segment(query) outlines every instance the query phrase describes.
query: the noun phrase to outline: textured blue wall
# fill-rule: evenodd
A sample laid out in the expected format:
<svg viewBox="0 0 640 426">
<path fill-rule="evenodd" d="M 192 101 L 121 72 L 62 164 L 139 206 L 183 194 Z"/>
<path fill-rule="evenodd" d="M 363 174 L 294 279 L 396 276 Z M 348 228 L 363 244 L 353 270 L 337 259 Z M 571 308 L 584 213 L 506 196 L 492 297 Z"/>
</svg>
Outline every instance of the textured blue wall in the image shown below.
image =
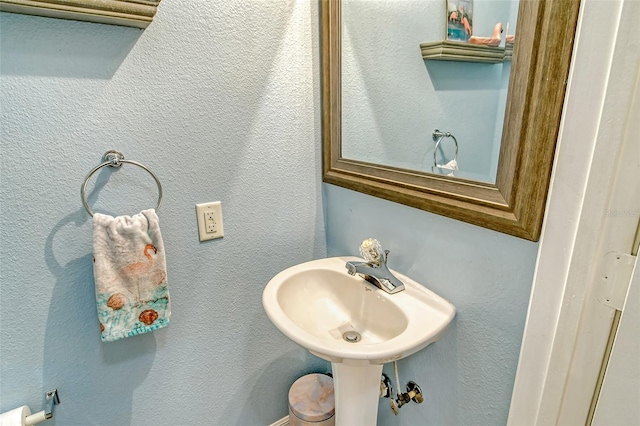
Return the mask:
<svg viewBox="0 0 640 426">
<path fill-rule="evenodd" d="M 299 376 L 310 371 L 325 371 L 330 367 L 284 337 L 268 320 L 261 305 L 261 292 L 269 278 L 290 265 L 326 255 L 320 183 L 319 88 L 317 2 L 176 0 L 161 2 L 156 20 L 145 30 L 0 13 L 1 112 L 0 259 L 0 412 L 28 403 L 34 411 L 41 408 L 44 391 L 57 386 L 62 400 L 51 425 L 202 424 L 265 425 L 286 415 L 288 386 Z M 82 207 L 79 191 L 83 178 L 108 149 L 115 149 L 155 170 L 163 183 L 166 198 L 159 212 L 166 252 L 173 313 L 171 326 L 153 333 L 103 345 L 99 339 L 92 278 L 91 220 Z M 154 180 L 131 165 L 113 173 L 105 171 L 92 180 L 89 197 L 94 210 L 116 214 L 132 214 L 155 205 L 157 195 Z M 222 200 L 226 238 L 202 243 L 198 242 L 194 203 Z"/>
<path fill-rule="evenodd" d="M 355 254 L 361 239 L 374 235 L 392 250 L 391 265 L 433 289 L 456 305 L 459 316 L 441 341 L 399 363 L 401 381 L 416 380 L 426 392 L 426 403 L 404 407 L 399 417 L 393 417 L 382 400 L 380 424 L 504 424 L 506 417 L 535 258 L 536 244 L 335 187 L 325 186 L 324 203 L 320 193 L 320 127 L 317 2 L 217 2 L 177 0 L 162 2 L 154 24 L 144 30 L 0 13 L 1 127 L 0 210 L 0 412 L 25 403 L 39 410 L 44 390 L 57 386 L 63 399 L 52 425 L 199 424 L 265 425 L 286 414 L 286 390 L 299 374 L 326 370 L 329 366 L 289 341 L 272 326 L 261 307 L 261 290 L 270 277 L 287 266 L 326 255 L 324 222 L 330 255 Z M 166 197 L 159 214 L 166 248 L 173 315 L 169 328 L 105 345 L 99 341 L 92 281 L 90 220 L 82 208 L 78 190 L 86 173 L 113 147 L 152 168 L 163 182 Z M 155 204 L 156 190 L 152 179 L 132 166 L 119 171 L 99 173 L 88 191 L 93 209 L 114 214 L 131 214 Z M 222 200 L 226 238 L 198 243 L 194 203 Z"/>
<path fill-rule="evenodd" d="M 439 341 L 420 352 L 398 362 L 400 379 L 403 387 L 410 380 L 417 382 L 425 394 L 425 401 L 422 405 L 411 404 L 402 408 L 399 416 L 394 417 L 385 399 L 379 406 L 379 425 L 481 425 L 492 426 L 506 424 L 536 257 L 537 244 L 461 222 L 330 185 L 324 185 L 328 255 L 356 255 L 360 242 L 367 237 L 377 238 L 385 249 L 390 250 L 389 263 L 391 267 L 423 284 L 455 305 L 458 312 L 451 327 Z M 387 364 L 384 371 L 393 379 L 393 365 Z"/>
</svg>

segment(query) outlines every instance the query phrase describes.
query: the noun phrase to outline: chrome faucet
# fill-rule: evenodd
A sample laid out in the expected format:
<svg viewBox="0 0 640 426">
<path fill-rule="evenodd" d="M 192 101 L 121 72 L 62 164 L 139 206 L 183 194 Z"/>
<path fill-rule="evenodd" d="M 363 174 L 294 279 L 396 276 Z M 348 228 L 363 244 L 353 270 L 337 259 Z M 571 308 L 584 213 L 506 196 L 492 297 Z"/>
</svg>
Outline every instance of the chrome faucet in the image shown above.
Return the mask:
<svg viewBox="0 0 640 426">
<path fill-rule="evenodd" d="M 359 274 L 366 280 L 377 287 L 388 293 L 393 294 L 404 290 L 404 284 L 388 269 L 387 264 L 389 250 L 385 250 L 383 255 L 381 244 L 375 239 L 367 239 L 360 245 L 360 254 L 365 260 L 364 262 L 350 261 L 346 263 L 347 272 L 351 275 Z"/>
</svg>

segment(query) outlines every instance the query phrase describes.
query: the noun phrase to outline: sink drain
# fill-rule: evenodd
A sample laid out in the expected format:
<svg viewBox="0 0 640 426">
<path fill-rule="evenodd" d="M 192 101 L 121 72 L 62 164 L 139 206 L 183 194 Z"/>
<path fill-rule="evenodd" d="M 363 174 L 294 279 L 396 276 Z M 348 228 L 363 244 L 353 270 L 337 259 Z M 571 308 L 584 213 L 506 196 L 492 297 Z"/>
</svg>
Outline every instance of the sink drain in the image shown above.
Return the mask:
<svg viewBox="0 0 640 426">
<path fill-rule="evenodd" d="M 343 339 L 348 342 L 351 343 L 355 343 L 361 340 L 362 336 L 361 338 L 361 334 L 355 331 L 348 331 L 343 334 Z"/>
</svg>

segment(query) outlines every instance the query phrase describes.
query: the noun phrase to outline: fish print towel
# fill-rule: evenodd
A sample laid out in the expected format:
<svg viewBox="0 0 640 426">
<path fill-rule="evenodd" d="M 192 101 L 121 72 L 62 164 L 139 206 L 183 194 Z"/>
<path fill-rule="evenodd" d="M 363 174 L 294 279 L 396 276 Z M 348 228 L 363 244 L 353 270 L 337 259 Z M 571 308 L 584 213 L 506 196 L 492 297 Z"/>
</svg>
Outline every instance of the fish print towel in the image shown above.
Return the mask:
<svg viewBox="0 0 640 426">
<path fill-rule="evenodd" d="M 97 305 L 102 341 L 111 341 L 152 331 L 167 326 L 170 318 L 170 306 L 166 270 L 165 253 L 160 231 L 158 216 L 151 208 L 133 216 L 120 216 L 116 217 L 95 213 L 93 219 L 94 274 Z"/>
</svg>

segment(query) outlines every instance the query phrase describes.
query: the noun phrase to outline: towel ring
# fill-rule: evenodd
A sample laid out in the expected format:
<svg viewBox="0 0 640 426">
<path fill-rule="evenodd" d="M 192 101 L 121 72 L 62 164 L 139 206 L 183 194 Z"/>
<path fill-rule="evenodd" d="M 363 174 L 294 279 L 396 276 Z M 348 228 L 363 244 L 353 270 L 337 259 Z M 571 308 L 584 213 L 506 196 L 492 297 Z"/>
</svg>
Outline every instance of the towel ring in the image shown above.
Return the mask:
<svg viewBox="0 0 640 426">
<path fill-rule="evenodd" d="M 449 137 L 453 139 L 455 146 L 455 152 L 453 160 L 457 161 L 458 151 L 459 150 L 458 143 L 455 137 L 449 132 L 442 132 L 437 129 L 435 129 L 432 134 L 432 137 L 435 143 L 434 152 L 434 161 L 433 163 L 435 167 L 441 168 L 445 165 L 437 163 L 437 151 L 440 144 L 445 137 Z"/>
<path fill-rule="evenodd" d="M 81 196 L 84 207 L 91 217 L 95 216 L 89 206 L 86 197 L 86 189 L 88 182 L 92 175 L 105 166 L 120 168 L 123 163 L 133 164 L 147 171 L 153 178 L 158 186 L 159 194 L 156 210 L 158 210 L 161 204 L 163 196 L 163 192 L 161 184 L 158 177 L 147 167 L 137 162 L 125 159 L 123 153 L 113 150 L 109 150 L 102 156 L 103 163 L 97 166 L 88 173 L 81 188 Z"/>
</svg>

